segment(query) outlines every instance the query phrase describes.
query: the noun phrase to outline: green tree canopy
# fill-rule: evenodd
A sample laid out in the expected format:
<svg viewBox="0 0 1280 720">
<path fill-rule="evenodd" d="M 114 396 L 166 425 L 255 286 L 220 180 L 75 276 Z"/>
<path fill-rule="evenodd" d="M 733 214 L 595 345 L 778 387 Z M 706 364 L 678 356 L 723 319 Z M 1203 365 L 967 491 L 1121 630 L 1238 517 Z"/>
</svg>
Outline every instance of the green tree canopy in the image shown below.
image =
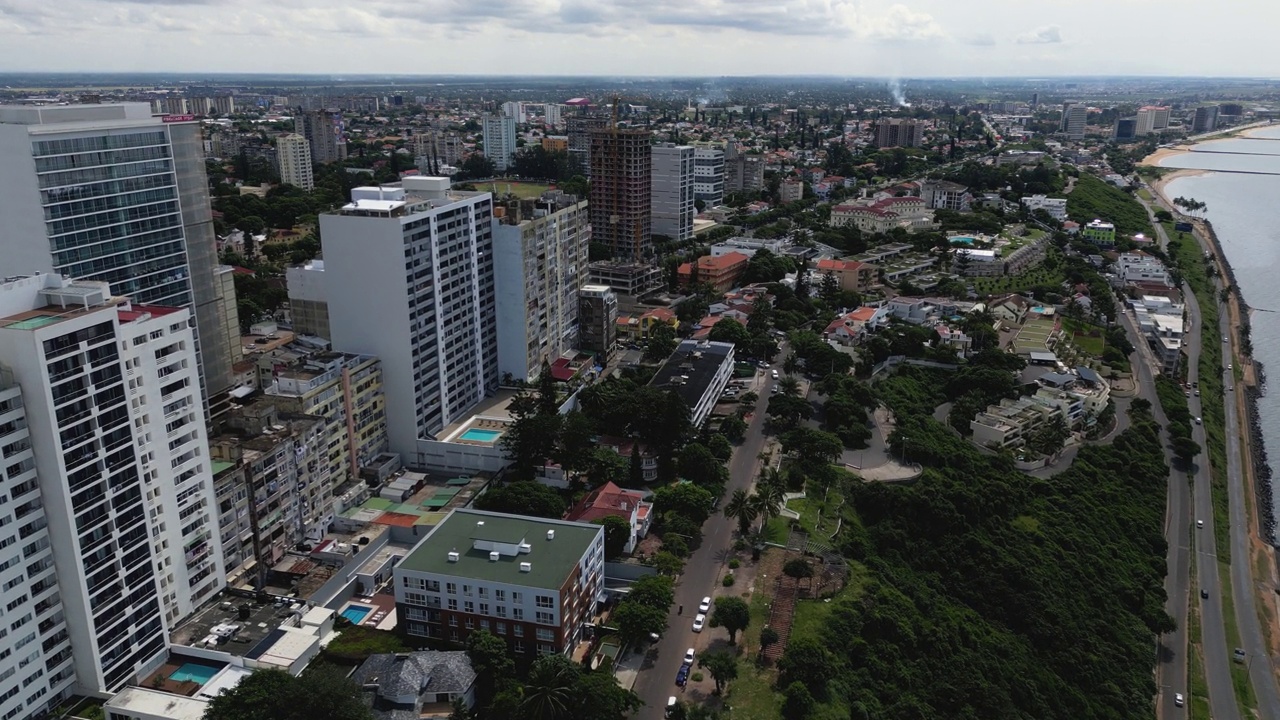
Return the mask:
<svg viewBox="0 0 1280 720">
<path fill-rule="evenodd" d="M 282 670 L 268 669 L 255 672 L 246 677 L 235 687 L 222 693 L 211 699 L 204 715 L 204 720 L 372 720 L 372 714 L 362 701 L 360 688 L 335 669 L 321 666 L 311 669 L 296 677 Z"/>
<path fill-rule="evenodd" d="M 738 661 L 734 655 L 725 651 L 713 651 L 702 654 L 698 659 L 698 667 L 706 669 L 714 681 L 716 694 L 723 694 L 724 685 L 738 677 Z"/>
<path fill-rule="evenodd" d="M 548 518 L 561 518 L 565 509 L 565 502 L 554 489 L 533 481 L 522 480 L 513 482 L 501 487 L 490 489 L 476 499 L 475 506 L 479 509 L 489 511 Z"/>
<path fill-rule="evenodd" d="M 729 632 L 729 644 L 736 644 L 736 633 L 747 628 L 750 622 L 750 608 L 742 598 L 731 596 L 726 596 L 715 599 L 714 610 L 710 619 L 712 627 L 723 627 Z"/>
<path fill-rule="evenodd" d="M 595 521 L 595 523 L 603 525 L 605 530 L 605 556 L 607 560 L 612 560 L 621 556 L 625 551 L 625 546 L 629 542 L 631 534 L 630 522 L 620 516 L 610 515 Z"/>
</svg>

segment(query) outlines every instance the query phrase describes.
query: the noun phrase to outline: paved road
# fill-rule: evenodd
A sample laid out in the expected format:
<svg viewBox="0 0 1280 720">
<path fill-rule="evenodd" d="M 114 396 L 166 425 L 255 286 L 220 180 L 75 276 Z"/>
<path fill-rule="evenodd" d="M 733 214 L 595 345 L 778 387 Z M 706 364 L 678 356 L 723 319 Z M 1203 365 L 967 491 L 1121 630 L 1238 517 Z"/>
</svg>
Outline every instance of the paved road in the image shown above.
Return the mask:
<svg viewBox="0 0 1280 720">
<path fill-rule="evenodd" d="M 674 695 L 685 701 L 692 700 L 674 684 L 685 650 L 692 646 L 700 652 L 709 640 L 724 631 L 693 633 L 691 626 L 699 601 L 706 596 L 714 596 L 724 569 L 724 554 L 732 545 L 736 522 L 716 512 L 703 526 L 703 540 L 697 551 L 688 559 L 681 579 L 675 590 L 675 604 L 684 608 L 683 615 L 677 615 L 677 608 L 672 608 L 668 629 L 657 646 L 657 657 L 640 672 L 633 689 L 646 704 L 635 716 L 639 720 L 661 720 L 667 699 Z M 756 475 L 757 458 L 765 445 L 764 418 L 769 396 L 768 389 L 771 383 L 765 370 L 753 415 L 743 442 L 735 451 L 729 463 L 730 477 L 724 496 L 725 500 L 738 488 L 748 489 Z M 787 353 L 784 343 L 778 357 L 785 357 Z"/>
<path fill-rule="evenodd" d="M 1168 547 L 1165 587 L 1167 596 L 1166 609 L 1176 622 L 1176 630 L 1158 638 L 1157 652 L 1158 716 L 1167 720 L 1187 716 L 1186 709 L 1174 706 L 1174 692 L 1189 697 L 1187 677 L 1188 643 L 1187 630 L 1190 559 L 1191 497 L 1189 482 L 1184 472 L 1172 469 L 1168 482 L 1165 536 Z M 1165 428 L 1169 424 L 1157 397 L 1145 339 L 1137 332 L 1128 313 L 1122 313 L 1121 317 L 1131 342 L 1140 350 L 1132 356 L 1132 365 L 1138 384 L 1138 396 L 1151 402 L 1154 418 Z M 1166 460 L 1172 468 L 1173 457 L 1167 431 L 1162 430 L 1161 435 Z M 1218 622 L 1219 633 L 1223 626 Z"/>
</svg>

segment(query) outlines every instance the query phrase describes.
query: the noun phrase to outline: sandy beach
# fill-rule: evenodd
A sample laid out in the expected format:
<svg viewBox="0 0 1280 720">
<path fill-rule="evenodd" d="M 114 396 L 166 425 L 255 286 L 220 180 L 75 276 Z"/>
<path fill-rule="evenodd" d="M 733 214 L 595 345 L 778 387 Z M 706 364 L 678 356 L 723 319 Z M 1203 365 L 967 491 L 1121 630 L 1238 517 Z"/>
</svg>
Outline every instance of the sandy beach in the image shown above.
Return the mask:
<svg viewBox="0 0 1280 720">
<path fill-rule="evenodd" d="M 1199 176 L 1212 171 L 1197 169 L 1178 169 L 1150 182 L 1151 189 L 1156 193 L 1166 206 L 1172 206 L 1172 200 L 1165 193 L 1165 189 L 1168 183 L 1179 178 Z"/>
<path fill-rule="evenodd" d="M 1191 146 L 1189 145 L 1179 145 L 1171 148 L 1160 148 L 1150 155 L 1145 158 L 1138 164 L 1152 166 L 1161 166 L 1162 161 L 1170 157 L 1182 154 L 1188 152 Z"/>
</svg>

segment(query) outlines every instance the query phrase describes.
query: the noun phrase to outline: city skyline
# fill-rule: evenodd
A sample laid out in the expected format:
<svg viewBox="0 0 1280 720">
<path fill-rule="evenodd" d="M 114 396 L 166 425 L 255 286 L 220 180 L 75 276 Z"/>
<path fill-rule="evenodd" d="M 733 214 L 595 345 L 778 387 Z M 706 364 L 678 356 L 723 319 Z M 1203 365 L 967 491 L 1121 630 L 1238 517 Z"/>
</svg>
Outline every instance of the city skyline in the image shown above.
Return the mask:
<svg viewBox="0 0 1280 720">
<path fill-rule="evenodd" d="M 291 6 L 255 5 L 239 0 L 143 0 L 135 2 L 72 1 L 55 5 L 27 0 L 0 0 L 0 31 L 8 40 L 0 51 L 0 72 L 106 71 L 370 73 L 384 69 L 387 55 L 419 59 L 424 73 L 506 73 L 517 57 L 519 72 L 532 75 L 599 74 L 689 75 L 694 74 L 916 76 L 1007 77 L 1013 68 L 1022 74 L 1053 76 L 1091 74 L 1255 76 L 1280 73 L 1280 60 L 1269 67 L 1233 49 L 1266 42 L 1265 31 L 1280 19 L 1280 9 L 1261 5 L 1250 8 L 1251 23 L 1239 24 L 1234 14 L 1202 14 L 1187 0 L 1164 3 L 1156 16 L 1146 3 L 1134 1 L 1027 4 L 1004 0 L 984 0 L 981 11 L 936 0 L 918 0 L 881 7 L 847 0 L 763 0 L 632 3 L 628 0 L 465 3 L 455 0 L 420 10 L 378 0 L 354 6 L 323 0 L 304 0 Z M 1196 13 L 1197 53 L 1152 54 L 1133 38 L 1136 29 L 1149 37 L 1186 35 L 1186 14 Z"/>
</svg>

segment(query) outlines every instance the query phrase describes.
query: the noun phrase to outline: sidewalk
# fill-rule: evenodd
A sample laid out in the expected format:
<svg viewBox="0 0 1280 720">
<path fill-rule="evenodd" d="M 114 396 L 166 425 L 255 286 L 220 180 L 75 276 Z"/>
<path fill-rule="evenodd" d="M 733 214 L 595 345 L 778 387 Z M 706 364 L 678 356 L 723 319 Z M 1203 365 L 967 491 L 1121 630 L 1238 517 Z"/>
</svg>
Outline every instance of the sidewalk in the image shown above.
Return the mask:
<svg viewBox="0 0 1280 720">
<path fill-rule="evenodd" d="M 644 663 L 645 654 L 628 649 L 625 658 L 619 659 L 615 668 L 614 675 L 623 689 L 629 690 L 633 688 Z"/>
</svg>

